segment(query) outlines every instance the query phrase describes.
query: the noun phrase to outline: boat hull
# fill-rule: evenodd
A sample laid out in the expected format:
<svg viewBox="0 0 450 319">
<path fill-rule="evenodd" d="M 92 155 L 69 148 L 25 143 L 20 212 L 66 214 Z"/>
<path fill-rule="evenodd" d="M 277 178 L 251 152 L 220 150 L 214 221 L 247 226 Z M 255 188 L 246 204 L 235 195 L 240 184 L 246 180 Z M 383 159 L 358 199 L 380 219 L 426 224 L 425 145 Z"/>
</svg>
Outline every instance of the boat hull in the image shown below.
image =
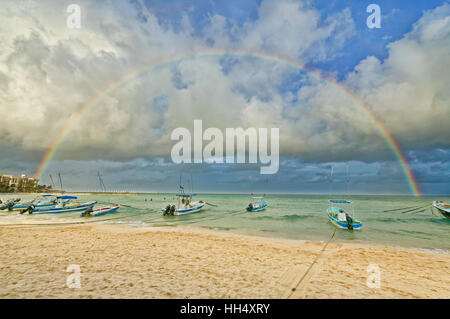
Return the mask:
<svg viewBox="0 0 450 319">
<path fill-rule="evenodd" d="M 265 210 L 267 206 L 267 203 L 264 201 L 260 201 L 262 202 L 254 203 L 252 207 L 251 208 L 250 205 L 245 209 L 249 212 L 257 212 Z"/>
<path fill-rule="evenodd" d="M 110 213 L 114 213 L 118 211 L 120 207 L 121 206 L 111 206 L 113 207 L 108 207 L 95 210 L 85 216 L 90 217 L 101 216 Z"/>
<path fill-rule="evenodd" d="M 198 212 L 204 207 L 205 203 L 204 204 L 203 202 L 199 204 L 194 206 L 194 204 L 192 208 L 181 209 L 177 209 L 174 213 L 175 216 L 184 215 L 193 213 L 197 213 Z"/>
<path fill-rule="evenodd" d="M 53 208 L 58 204 L 54 203 L 50 204 L 50 203 L 48 204 L 41 204 L 35 205 L 35 208 L 40 209 Z M 16 205 L 12 207 L 12 210 L 21 210 L 26 209 L 30 206 L 34 204 L 30 203 L 28 204 L 26 204 Z"/>
<path fill-rule="evenodd" d="M 247 207 L 247 211 L 252 212 L 257 212 L 264 211 L 266 209 L 267 205 L 263 205 L 265 206 L 258 207 L 254 207 L 250 209 L 251 208 Z"/>
<path fill-rule="evenodd" d="M 442 203 L 433 202 L 432 206 L 440 213 L 441 213 L 445 218 L 450 219 L 450 207 L 447 208 L 443 206 L 449 206 Z"/>
<path fill-rule="evenodd" d="M 439 211 L 445 218 L 450 219 L 450 213 L 445 211 Z"/>
<path fill-rule="evenodd" d="M 333 211 L 334 210 L 329 209 L 328 208 L 327 213 L 328 218 L 333 225 L 338 228 L 341 229 L 349 230 L 348 227 L 348 223 L 345 221 L 339 221 L 337 218 L 337 217 L 331 215 Z M 362 224 L 360 221 L 354 220 L 353 226 L 353 230 L 359 230 L 362 228 Z"/>
<path fill-rule="evenodd" d="M 59 208 L 41 209 L 34 209 L 31 214 L 51 214 L 64 213 L 77 212 L 84 211 L 88 209 L 92 209 L 92 208 L 97 202 L 95 201 L 75 206 Z"/>
<path fill-rule="evenodd" d="M 34 201 L 29 201 L 31 202 L 20 202 L 13 206 L 11 210 L 23 210 L 28 208 L 33 205 L 35 209 L 48 209 L 56 207 L 59 203 L 55 201 L 42 201 L 35 204 L 34 205 Z M 61 203 L 65 204 L 69 202 L 69 201 L 70 200 L 66 199 L 61 201 Z"/>
</svg>

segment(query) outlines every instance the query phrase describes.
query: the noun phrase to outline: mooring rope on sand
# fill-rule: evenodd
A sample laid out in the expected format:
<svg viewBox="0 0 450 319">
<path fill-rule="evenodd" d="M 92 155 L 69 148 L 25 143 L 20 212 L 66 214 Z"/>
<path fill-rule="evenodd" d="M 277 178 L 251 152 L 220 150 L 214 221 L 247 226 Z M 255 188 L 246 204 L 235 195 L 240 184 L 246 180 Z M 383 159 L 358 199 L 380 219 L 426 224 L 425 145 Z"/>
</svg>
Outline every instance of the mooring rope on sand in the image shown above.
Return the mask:
<svg viewBox="0 0 450 319">
<path fill-rule="evenodd" d="M 290 294 L 289 294 L 288 298 L 291 298 L 294 293 L 310 271 L 320 257 L 323 253 L 327 247 L 328 245 L 334 237 L 336 232 L 336 228 L 333 232 L 332 236 L 330 238 L 325 244 L 320 252 L 316 257 L 314 260 L 303 275 L 298 282 L 291 290 Z"/>
</svg>

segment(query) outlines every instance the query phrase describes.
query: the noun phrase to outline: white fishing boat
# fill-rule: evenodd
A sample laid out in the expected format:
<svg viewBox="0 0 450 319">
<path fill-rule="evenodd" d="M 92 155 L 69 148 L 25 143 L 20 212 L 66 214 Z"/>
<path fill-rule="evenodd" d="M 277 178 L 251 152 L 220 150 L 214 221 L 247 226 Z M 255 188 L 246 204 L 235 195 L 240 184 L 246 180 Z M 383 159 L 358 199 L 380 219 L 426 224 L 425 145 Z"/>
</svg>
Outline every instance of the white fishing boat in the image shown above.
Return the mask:
<svg viewBox="0 0 450 319">
<path fill-rule="evenodd" d="M 176 215 L 174 216 L 189 214 L 199 212 L 203 208 L 205 204 L 202 200 L 198 201 L 192 201 L 193 196 L 196 196 L 196 194 L 188 193 L 184 193 L 184 188 L 180 185 L 180 194 L 177 194 L 178 200 L 178 206 L 168 204 L 165 209 L 162 209 L 163 215 Z"/>
<path fill-rule="evenodd" d="M 357 230 L 361 229 L 363 224 L 359 221 L 354 218 L 354 211 L 353 206 L 346 210 L 333 204 L 347 204 L 352 205 L 352 202 L 345 200 L 330 200 L 330 206 L 327 210 L 327 214 L 329 219 L 333 225 L 341 229 L 353 230 Z"/>
<path fill-rule="evenodd" d="M 97 201 L 93 201 L 81 204 L 77 203 L 73 203 L 69 204 L 65 200 L 70 198 L 71 199 L 75 199 L 78 197 L 72 196 L 59 196 L 57 200 L 56 206 L 52 207 L 41 208 L 37 208 L 32 205 L 25 209 L 21 211 L 21 214 L 28 212 L 30 214 L 50 214 L 63 213 L 76 212 L 85 211 L 93 208 Z"/>
<path fill-rule="evenodd" d="M 100 216 L 105 214 L 117 212 L 119 210 L 120 206 L 121 205 L 112 205 L 114 206 L 105 207 L 94 210 L 90 209 L 88 209 L 83 212 L 82 211 L 81 217 L 87 216 L 86 217 Z"/>
<path fill-rule="evenodd" d="M 21 210 L 28 209 L 28 207 L 32 206 L 37 209 L 38 208 L 50 208 L 55 207 L 58 203 L 59 202 L 67 203 L 71 200 L 77 198 L 73 196 L 59 196 L 47 194 L 44 195 L 41 195 L 32 200 L 28 201 L 24 201 L 16 202 L 12 208 L 12 210 Z"/>
<path fill-rule="evenodd" d="M 445 203 L 442 201 L 433 201 L 432 205 L 434 209 L 435 209 L 445 217 L 445 218 L 450 219 L 450 204 Z"/>
<path fill-rule="evenodd" d="M 355 215 L 354 207 L 352 202 L 347 200 L 329 200 L 329 206 L 327 210 L 327 216 L 331 223 L 338 228 L 342 229 L 351 230 L 360 230 L 363 226 L 362 222 L 356 220 Z M 349 180 L 348 175 L 348 167 L 347 165 L 346 174 L 346 192 L 348 197 L 348 186 Z M 333 171 L 333 167 L 331 167 L 331 171 L 330 178 L 332 181 Z M 343 205 L 348 205 L 345 210 Z"/>
<path fill-rule="evenodd" d="M 252 212 L 257 212 L 265 210 L 267 206 L 268 206 L 266 201 L 262 199 L 264 199 L 265 198 L 261 196 L 259 197 L 252 197 L 252 200 L 246 208 L 247 211 Z"/>
</svg>

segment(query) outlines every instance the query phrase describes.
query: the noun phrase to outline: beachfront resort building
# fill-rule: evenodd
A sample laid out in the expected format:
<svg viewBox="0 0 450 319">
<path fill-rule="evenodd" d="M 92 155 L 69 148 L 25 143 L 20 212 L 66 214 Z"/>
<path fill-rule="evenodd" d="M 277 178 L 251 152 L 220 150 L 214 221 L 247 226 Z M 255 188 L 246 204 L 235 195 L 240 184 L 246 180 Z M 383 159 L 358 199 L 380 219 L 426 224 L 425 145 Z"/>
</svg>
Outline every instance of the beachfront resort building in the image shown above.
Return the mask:
<svg viewBox="0 0 450 319">
<path fill-rule="evenodd" d="M 38 180 L 35 178 L 29 178 L 24 174 L 22 174 L 19 178 L 18 176 L 6 175 L 1 175 L 0 173 L 0 184 L 1 184 L 9 188 L 9 190 L 14 192 L 15 191 L 23 190 L 32 188 L 36 188 Z"/>
</svg>

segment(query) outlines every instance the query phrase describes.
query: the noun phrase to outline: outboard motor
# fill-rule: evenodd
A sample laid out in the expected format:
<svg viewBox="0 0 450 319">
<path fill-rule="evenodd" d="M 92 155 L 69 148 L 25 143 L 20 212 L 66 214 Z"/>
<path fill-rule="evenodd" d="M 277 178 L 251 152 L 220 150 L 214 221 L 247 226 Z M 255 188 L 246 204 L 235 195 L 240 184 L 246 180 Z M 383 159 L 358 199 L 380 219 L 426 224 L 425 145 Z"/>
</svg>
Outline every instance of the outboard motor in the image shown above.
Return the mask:
<svg viewBox="0 0 450 319">
<path fill-rule="evenodd" d="M 20 198 L 17 198 L 13 200 L 11 199 L 4 202 L 3 203 L 0 199 L 0 210 L 8 209 L 8 211 L 11 211 L 13 206 L 16 204 L 14 203 L 20 202 Z"/>
<path fill-rule="evenodd" d="M 251 202 L 250 204 L 249 204 L 247 209 L 249 210 L 247 211 L 252 211 L 253 210 L 253 206 Z"/>
<path fill-rule="evenodd" d="M 176 209 L 175 205 L 172 205 L 170 209 L 171 216 L 172 215 L 174 215 Z"/>
<path fill-rule="evenodd" d="M 89 207 L 89 208 L 85 210 L 85 211 L 81 213 L 81 217 L 87 216 L 88 215 L 93 212 L 93 211 L 92 207 Z"/>
<path fill-rule="evenodd" d="M 15 202 L 11 201 L 9 201 L 7 207 L 8 211 L 12 211 L 13 205 L 14 207 Z"/>
<path fill-rule="evenodd" d="M 168 215 L 170 213 L 171 207 L 170 205 L 171 204 L 167 205 L 165 209 L 163 214 L 166 215 Z"/>
<path fill-rule="evenodd" d="M 347 213 L 346 216 L 347 226 L 348 230 L 353 230 L 353 220 Z"/>
<path fill-rule="evenodd" d="M 29 206 L 25 209 L 21 210 L 20 214 L 22 214 L 28 212 L 30 214 L 32 214 L 35 207 L 34 205 L 31 205 Z"/>
</svg>

